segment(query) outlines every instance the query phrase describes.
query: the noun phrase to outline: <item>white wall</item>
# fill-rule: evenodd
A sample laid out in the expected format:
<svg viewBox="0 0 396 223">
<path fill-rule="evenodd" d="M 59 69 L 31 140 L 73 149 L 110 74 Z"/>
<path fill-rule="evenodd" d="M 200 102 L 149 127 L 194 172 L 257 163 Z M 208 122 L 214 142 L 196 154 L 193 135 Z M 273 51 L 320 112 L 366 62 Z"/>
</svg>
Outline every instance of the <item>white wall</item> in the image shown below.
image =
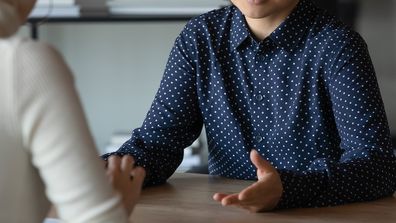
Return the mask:
<svg viewBox="0 0 396 223">
<path fill-rule="evenodd" d="M 61 51 L 75 74 L 76 83 L 89 123 L 92 132 L 100 151 L 104 151 L 112 133 L 118 131 L 129 131 L 140 126 L 150 106 L 160 82 L 168 55 L 175 39 L 187 21 L 180 22 L 165 22 L 149 23 L 145 22 L 133 23 L 71 24 L 46 24 L 39 29 L 40 39 L 51 43 Z M 26 27 L 23 33 L 27 32 Z"/>
</svg>

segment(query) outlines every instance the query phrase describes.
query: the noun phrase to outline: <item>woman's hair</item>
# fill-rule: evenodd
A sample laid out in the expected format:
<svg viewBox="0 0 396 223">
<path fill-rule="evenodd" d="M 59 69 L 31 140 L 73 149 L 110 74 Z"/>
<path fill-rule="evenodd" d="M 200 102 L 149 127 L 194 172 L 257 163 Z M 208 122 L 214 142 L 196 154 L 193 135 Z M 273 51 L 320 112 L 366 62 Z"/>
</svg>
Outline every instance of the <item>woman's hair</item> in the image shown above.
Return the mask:
<svg viewBox="0 0 396 223">
<path fill-rule="evenodd" d="M 16 7 L 16 1 L 14 0 L 0 0 L 0 38 L 6 38 L 13 35 L 18 29 L 21 24 L 20 18 Z"/>
</svg>

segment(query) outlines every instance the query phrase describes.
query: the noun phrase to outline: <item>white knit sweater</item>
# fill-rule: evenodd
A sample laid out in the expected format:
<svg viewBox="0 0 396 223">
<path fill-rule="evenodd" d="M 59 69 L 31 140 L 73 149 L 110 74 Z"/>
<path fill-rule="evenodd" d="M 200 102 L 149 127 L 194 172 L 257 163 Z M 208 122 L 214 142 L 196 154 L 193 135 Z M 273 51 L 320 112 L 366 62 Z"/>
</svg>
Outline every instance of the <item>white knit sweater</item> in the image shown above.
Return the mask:
<svg viewBox="0 0 396 223">
<path fill-rule="evenodd" d="M 48 45 L 16 37 L 12 37 L 8 39 L 0 39 L 0 223 L 28 223 L 42 222 L 45 217 L 51 202 L 56 205 L 59 216 L 67 222 L 93 222 L 98 223 L 127 222 L 127 216 L 122 206 L 120 197 L 113 191 L 105 176 L 104 168 L 99 159 L 91 136 L 75 89 L 70 71 L 59 54 Z"/>
</svg>

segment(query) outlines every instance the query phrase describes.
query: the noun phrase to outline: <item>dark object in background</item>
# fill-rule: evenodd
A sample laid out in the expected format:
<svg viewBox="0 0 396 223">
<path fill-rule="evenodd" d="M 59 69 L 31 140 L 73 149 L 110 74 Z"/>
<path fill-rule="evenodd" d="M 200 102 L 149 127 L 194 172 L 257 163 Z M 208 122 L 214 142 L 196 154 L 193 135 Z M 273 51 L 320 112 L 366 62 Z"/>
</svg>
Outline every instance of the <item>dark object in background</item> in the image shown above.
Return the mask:
<svg viewBox="0 0 396 223">
<path fill-rule="evenodd" d="M 330 13 L 337 16 L 339 19 L 349 26 L 354 29 L 356 24 L 356 20 L 359 12 L 359 0 L 313 0 L 318 6 L 326 10 Z"/>
<path fill-rule="evenodd" d="M 203 165 L 199 166 L 195 166 L 190 169 L 186 171 L 186 173 L 190 173 L 205 174 L 209 174 L 208 167 L 207 165 Z"/>
</svg>

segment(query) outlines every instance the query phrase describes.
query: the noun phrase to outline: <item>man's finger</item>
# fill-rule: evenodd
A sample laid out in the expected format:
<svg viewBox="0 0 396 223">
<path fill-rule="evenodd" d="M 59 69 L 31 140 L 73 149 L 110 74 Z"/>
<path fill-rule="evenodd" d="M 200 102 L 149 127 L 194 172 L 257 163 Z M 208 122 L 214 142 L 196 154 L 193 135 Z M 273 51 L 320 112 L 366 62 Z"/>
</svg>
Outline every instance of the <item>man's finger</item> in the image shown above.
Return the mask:
<svg viewBox="0 0 396 223">
<path fill-rule="evenodd" d="M 270 163 L 263 158 L 261 156 L 257 151 L 253 149 L 250 153 L 250 158 L 252 162 L 258 170 L 258 171 L 263 172 L 272 172 L 274 169 Z"/>
<path fill-rule="evenodd" d="M 222 199 L 228 196 L 229 196 L 229 194 L 221 193 L 216 193 L 213 195 L 213 199 L 216 201 L 221 202 Z"/>
<path fill-rule="evenodd" d="M 250 201 L 252 201 L 258 196 L 256 196 L 258 191 L 260 194 L 260 182 L 256 182 L 246 188 L 239 193 L 238 198 L 238 199 L 244 203 L 250 203 Z M 264 192 L 263 190 L 262 192 Z"/>
<path fill-rule="evenodd" d="M 234 205 L 239 205 L 240 201 L 238 198 L 238 194 L 236 193 L 237 194 L 232 194 L 225 197 L 221 200 L 221 202 L 223 206 Z"/>
</svg>

